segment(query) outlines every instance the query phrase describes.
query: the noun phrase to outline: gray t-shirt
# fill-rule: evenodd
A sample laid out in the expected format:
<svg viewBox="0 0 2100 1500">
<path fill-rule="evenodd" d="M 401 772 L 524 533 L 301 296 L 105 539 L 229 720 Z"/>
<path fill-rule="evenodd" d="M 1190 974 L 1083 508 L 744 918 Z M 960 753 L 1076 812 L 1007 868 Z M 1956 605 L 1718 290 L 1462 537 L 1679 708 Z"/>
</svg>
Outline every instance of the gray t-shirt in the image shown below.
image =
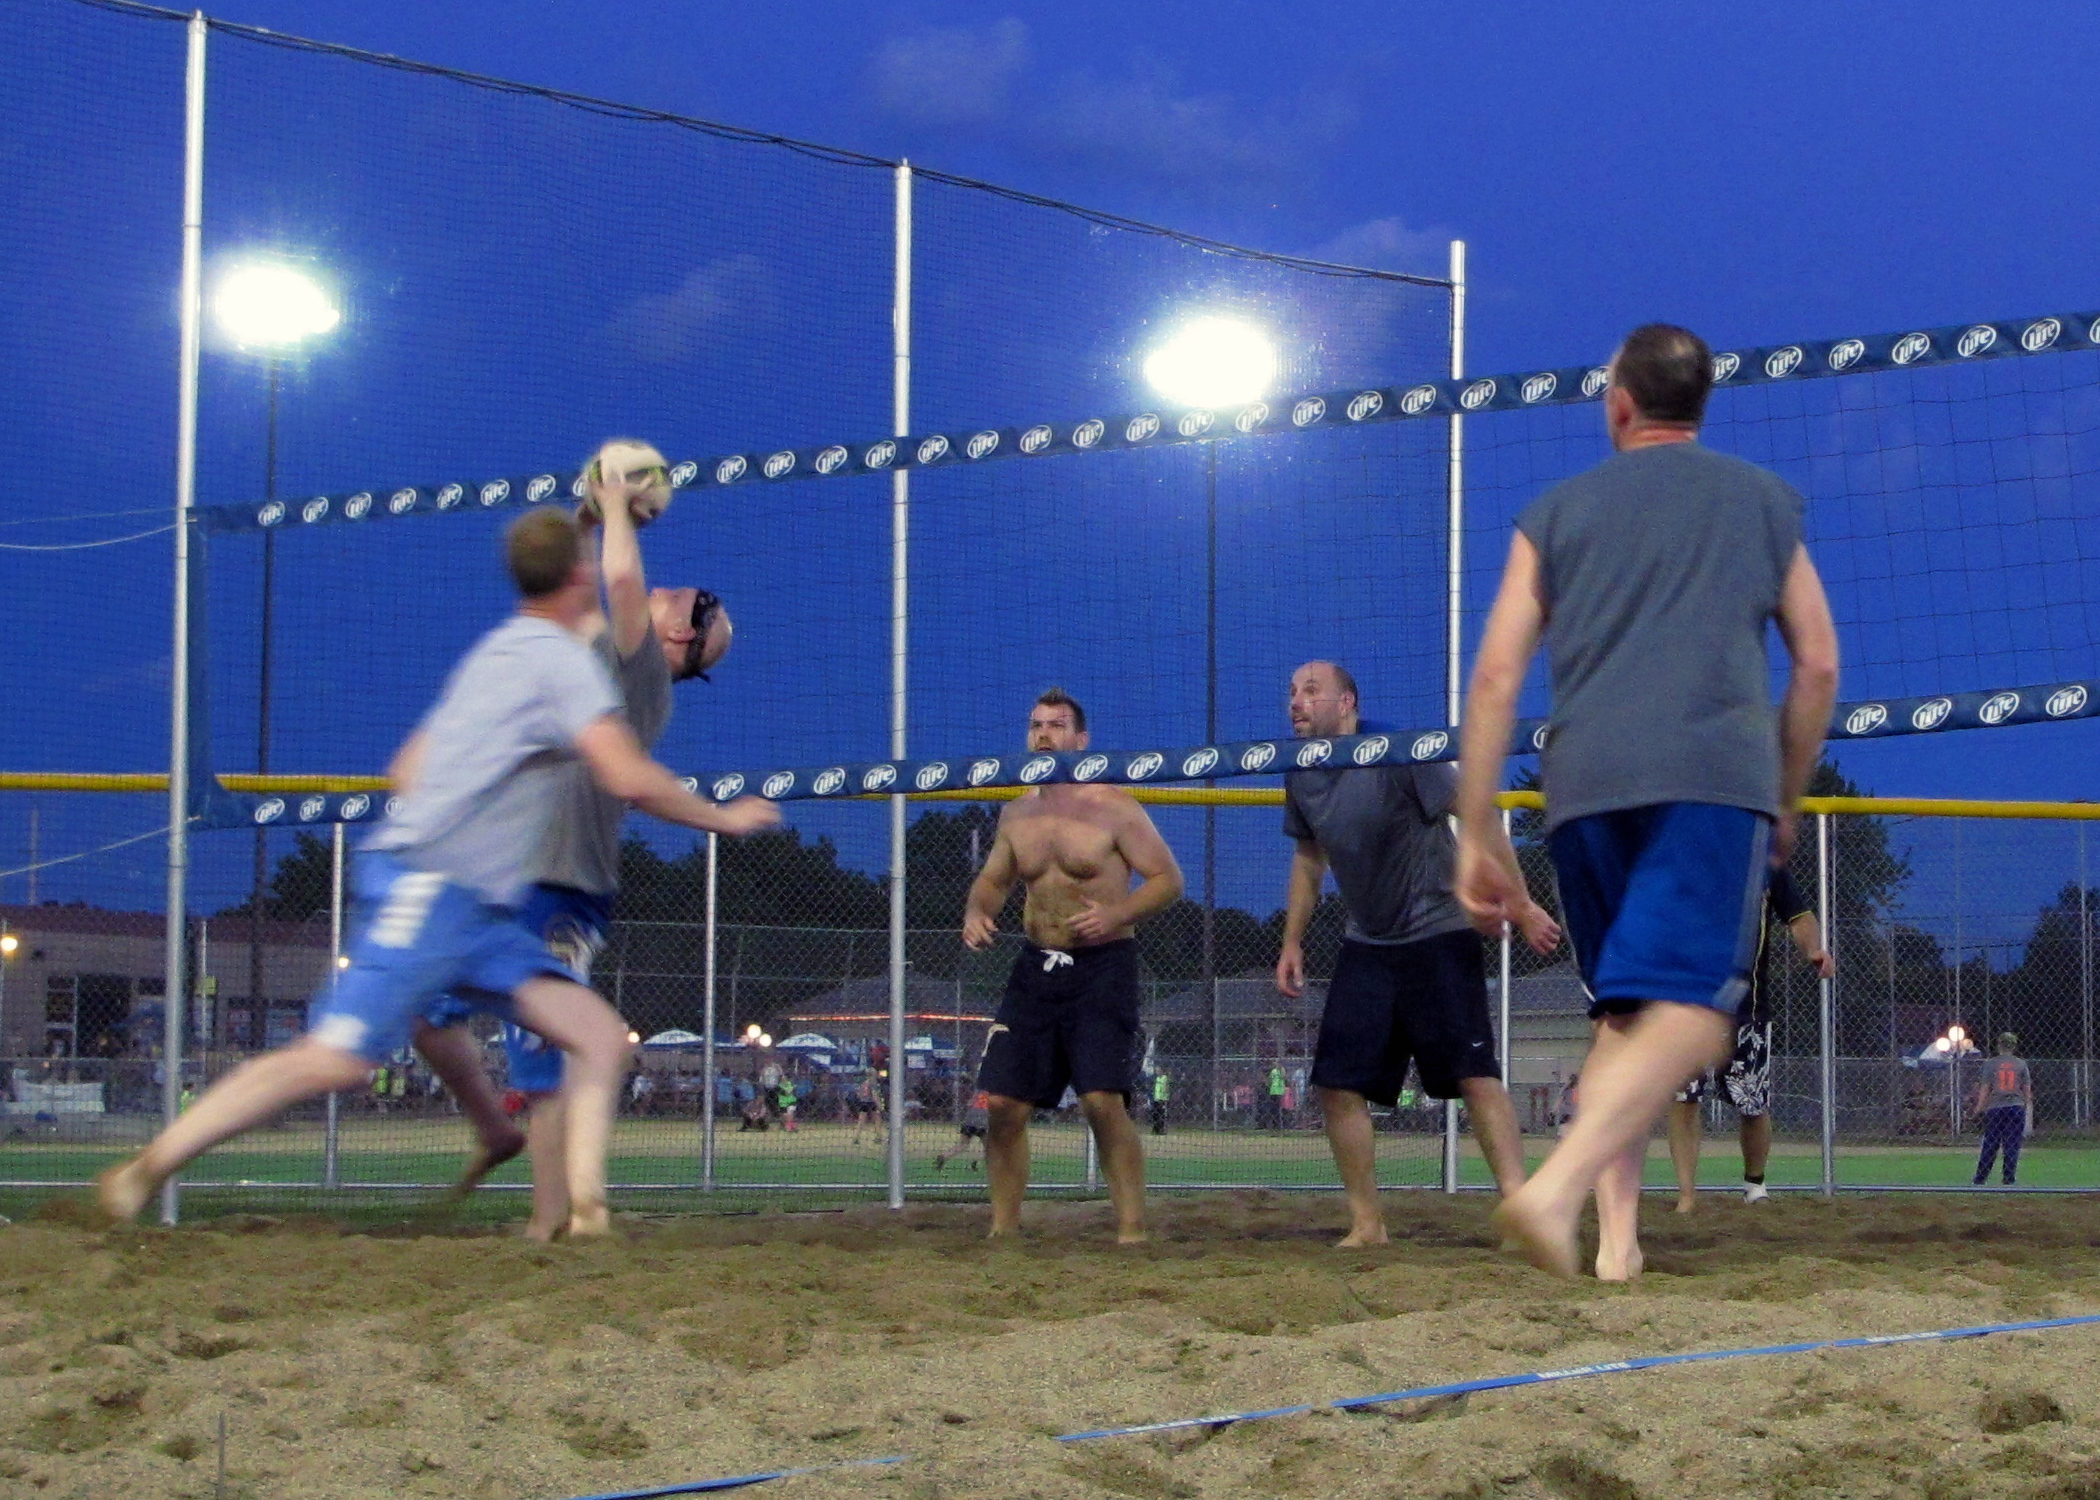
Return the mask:
<svg viewBox="0 0 2100 1500">
<path fill-rule="evenodd" d="M 1334 874 L 1347 913 L 1346 938 L 1384 946 L 1405 943 L 1467 928 L 1468 922 L 1452 893 L 1455 843 L 1445 818 L 1454 800 L 1458 773 L 1449 763 L 1299 771 L 1286 775 L 1284 831 L 1289 838 L 1317 843 Z"/>
<path fill-rule="evenodd" d="M 561 773 L 578 763 L 572 742 L 589 724 L 621 708 L 616 689 L 595 655 L 576 637 L 549 620 L 518 614 L 485 635 L 454 668 L 437 702 L 419 726 L 426 742 L 414 786 L 364 845 L 368 849 L 392 852 L 411 867 L 444 875 L 497 905 L 512 905 L 524 888 L 561 789 Z"/>
<path fill-rule="evenodd" d="M 1679 801 L 1738 806 L 1776 816 L 1781 754 L 1766 657 L 1766 635 L 1801 535 L 1803 499 L 1783 479 L 1753 465 L 1687 441 L 1628 451 L 1549 489 L 1516 522 L 1540 555 L 1553 704 L 1542 770 L 1550 826 L 1601 812 Z"/>
<path fill-rule="evenodd" d="M 2014 1056 L 2000 1055 L 1988 1059 L 1984 1065 L 1984 1080 L 1988 1090 L 1985 1102 L 1985 1109 L 2007 1107 L 2025 1108 L 2026 1092 L 2030 1086 L 2030 1071 L 2027 1061 Z"/>
<path fill-rule="evenodd" d="M 618 890 L 619 834 L 629 804 L 604 791 L 579 761 L 562 769 L 563 788 L 533 870 L 533 880 L 610 897 Z M 672 686 L 669 663 L 652 629 L 632 656 L 620 659 L 609 627 L 590 646 L 617 686 L 631 727 L 642 745 L 652 748 L 663 732 L 671 712 Z"/>
</svg>

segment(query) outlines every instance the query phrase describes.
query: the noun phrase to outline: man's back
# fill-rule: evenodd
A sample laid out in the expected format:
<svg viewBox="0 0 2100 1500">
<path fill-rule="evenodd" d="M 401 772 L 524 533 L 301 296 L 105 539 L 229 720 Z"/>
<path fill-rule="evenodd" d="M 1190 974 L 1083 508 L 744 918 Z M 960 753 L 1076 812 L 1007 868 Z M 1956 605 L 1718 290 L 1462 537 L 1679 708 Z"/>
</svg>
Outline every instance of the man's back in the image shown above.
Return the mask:
<svg viewBox="0 0 2100 1500">
<path fill-rule="evenodd" d="M 563 768 L 548 830 L 533 863 L 533 879 L 609 897 L 617 891 L 619 834 L 629 806 L 600 787 L 580 762 Z M 616 685 L 628 723 L 644 748 L 653 749 L 668 723 L 672 705 L 672 676 L 654 631 L 624 660 L 618 653 L 612 628 L 607 626 L 589 647 Z"/>
<path fill-rule="evenodd" d="M 586 646 L 553 621 L 519 614 L 488 633 L 463 657 L 419 731 L 426 741 L 413 786 L 365 847 L 397 853 L 410 867 L 444 875 L 499 905 L 513 902 L 554 807 L 560 773 L 575 762 L 574 740 L 590 723 L 620 708 L 613 685 Z"/>
<path fill-rule="evenodd" d="M 1774 616 L 1801 533 L 1801 498 L 1777 476 L 1687 441 L 1635 448 L 1551 489 L 1523 513 L 1517 526 L 1538 551 L 1553 695 L 1552 724 L 1543 766 L 1552 825 L 1590 814 L 1669 802 L 1711 803 L 1777 813 L 1780 752 L 1765 651 L 1766 622 Z"/>
</svg>

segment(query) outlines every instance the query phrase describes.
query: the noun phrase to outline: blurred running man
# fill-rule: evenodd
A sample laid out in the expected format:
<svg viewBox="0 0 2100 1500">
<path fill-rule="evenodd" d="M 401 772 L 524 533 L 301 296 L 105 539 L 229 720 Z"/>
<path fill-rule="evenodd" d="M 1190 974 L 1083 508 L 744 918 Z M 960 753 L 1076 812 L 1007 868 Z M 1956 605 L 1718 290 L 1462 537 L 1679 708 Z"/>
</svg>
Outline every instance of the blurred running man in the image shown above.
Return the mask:
<svg viewBox="0 0 2100 1500">
<path fill-rule="evenodd" d="M 2032 1131 L 2033 1094 L 2029 1064 L 2017 1055 L 2019 1036 L 2009 1031 L 1997 1037 L 1997 1055 L 1985 1066 L 1985 1076 L 1976 1089 L 1971 1109 L 1982 1116 L 1984 1132 L 1973 1185 L 1984 1186 L 1997 1156 L 2003 1150 L 2002 1184 L 2015 1186 L 2019 1156 L 2025 1136 Z"/>
<path fill-rule="evenodd" d="M 648 587 L 637 529 L 660 512 L 671 493 L 666 461 L 657 449 L 633 439 L 607 441 L 584 467 L 589 493 L 580 520 L 599 529 L 599 582 L 603 591 L 578 630 L 615 684 L 628 725 L 644 748 L 654 748 L 671 717 L 673 684 L 705 677 L 728 649 L 733 628 L 717 597 L 703 589 Z M 629 805 L 603 791 L 580 761 L 564 768 L 553 819 L 531 862 L 532 885 L 519 918 L 584 982 L 609 936 L 611 912 L 618 885 L 620 831 Z M 529 1030 L 508 1022 L 503 1029 L 511 1088 L 527 1098 L 533 1189 L 526 1236 L 544 1241 L 561 1232 L 569 1219 L 561 1112 L 562 1053 Z M 481 1066 L 480 1049 L 463 1024 L 477 1007 L 472 996 L 446 996 L 416 1032 L 416 1045 L 451 1090 L 480 1135 L 480 1151 L 453 1191 L 462 1196 L 524 1144 Z"/>
<path fill-rule="evenodd" d="M 978 1082 L 989 1097 L 988 1174 L 995 1237 L 1017 1232 L 1029 1172 L 1028 1121 L 1034 1109 L 1055 1109 L 1070 1085 L 1094 1134 L 1116 1216 L 1118 1244 L 1144 1240 L 1144 1168 L 1140 1138 L 1128 1108 L 1139 1059 L 1139 972 L 1135 925 L 1179 899 L 1184 883 L 1172 853 L 1135 797 L 1118 787 L 1058 783 L 1036 789 L 1005 805 L 991 851 L 966 900 L 962 934 L 966 945 L 980 950 L 993 942 L 997 918 L 1017 878 L 1027 890 L 1023 921 L 1026 935 L 989 1034 Z M 1054 687 L 1039 697 L 1030 714 L 1027 741 L 1031 752 L 1078 751 L 1088 746 L 1084 710 L 1071 696 Z"/>
<path fill-rule="evenodd" d="M 523 600 L 516 615 L 484 636 L 452 672 L 438 701 L 395 759 L 401 804 L 367 841 L 354 878 L 358 909 L 347 972 L 317 996 L 307 1037 L 241 1065 L 209 1090 L 137 1157 L 102 1174 L 97 1184 L 102 1208 L 116 1221 L 131 1221 L 163 1181 L 210 1147 L 269 1119 L 303 1099 L 360 1086 L 379 1062 L 407 1044 L 413 1023 L 441 993 L 460 986 L 507 997 L 507 1013 L 569 1054 L 563 1089 L 570 1139 L 567 1167 L 572 1236 L 606 1233 L 605 1155 L 613 1108 L 629 1056 L 627 1024 L 515 919 L 530 864 L 561 794 L 561 769 L 580 758 L 606 790 L 670 821 L 705 831 L 748 833 L 777 823 L 777 808 L 755 797 L 719 809 L 692 794 L 643 751 L 621 715 L 618 691 L 576 632 L 592 608 L 596 586 L 575 521 L 551 508 L 521 516 L 505 536 L 509 568 Z"/>
<path fill-rule="evenodd" d="M 1733 1055 L 1718 1079 L 1726 1099 L 1738 1113 L 1745 1202 L 1761 1202 L 1769 1197 L 1765 1179 L 1771 1144 L 1772 1018 L 1770 999 L 1777 957 L 1770 939 L 1772 925 L 1784 926 L 1801 957 L 1824 979 L 1835 974 L 1834 959 L 1823 947 L 1817 915 L 1785 868 L 1771 870 L 1758 929 L 1757 952 L 1749 973 L 1750 989 L 1736 1012 Z M 1707 1072 L 1694 1079 L 1677 1096 L 1669 1115 L 1669 1139 L 1678 1186 L 1677 1213 L 1694 1212 L 1701 1134 L 1700 1106 L 1716 1075 Z"/>
<path fill-rule="evenodd" d="M 1455 843 L 1447 820 L 1457 785 L 1456 769 L 1443 763 L 1295 770 L 1285 776 L 1284 833 L 1295 842 L 1276 980 L 1279 991 L 1295 999 L 1305 991 L 1304 936 L 1330 866 L 1341 892 L 1348 920 L 1322 1017 L 1310 1082 L 1319 1090 L 1326 1131 L 1347 1198 L 1352 1224 L 1339 1249 L 1387 1243 L 1376 1182 L 1375 1138 L 1367 1101 L 1395 1107 L 1412 1063 L 1432 1098 L 1464 1098 L 1483 1155 L 1505 1196 L 1525 1177 L 1520 1128 L 1502 1080 L 1489 1010 L 1483 945 L 1452 893 Z M 1353 676 L 1336 662 L 1316 660 L 1298 668 L 1290 683 L 1289 715 L 1296 736 L 1323 739 L 1360 733 L 1358 690 Z M 1526 898 L 1516 916 L 1527 940 L 1544 953 L 1559 943 L 1558 927 Z"/>
<path fill-rule="evenodd" d="M 1708 346 L 1686 329 L 1656 323 L 1634 330 L 1614 357 L 1603 406 L 1615 457 L 1551 489 L 1522 513 L 1476 663 L 1462 731 L 1458 896 L 1483 933 L 1519 916 L 1526 892 L 1495 805 L 1522 682 L 1543 633 L 1551 665 L 1553 713 L 1543 764 L 1550 846 L 1567 930 L 1599 1024 L 1582 1073 L 1582 1106 L 1569 1132 L 1532 1179 L 1497 1210 L 1506 1245 L 1554 1274 L 1575 1275 L 1579 1210 L 1593 1187 L 1600 1207 L 1599 1277 L 1627 1280 L 1641 1270 L 1636 1218 L 1645 1140 L 1676 1090 L 1723 1056 L 1748 981 L 1768 865 L 1791 851 L 1798 804 L 1827 728 L 1837 682 L 1837 645 L 1823 588 L 1801 540 L 1802 499 L 1783 479 L 1695 442 L 1713 376 Z M 1776 719 L 1769 695 L 1764 632 L 1774 620 L 1792 659 L 1791 680 Z"/>
<path fill-rule="evenodd" d="M 949 1160 L 968 1153 L 971 1170 L 977 1171 L 988 1130 L 990 1102 L 987 1093 L 980 1089 L 973 1094 L 959 1121 L 956 1142 L 947 1150 L 935 1155 L 935 1171 L 943 1171 Z"/>
</svg>

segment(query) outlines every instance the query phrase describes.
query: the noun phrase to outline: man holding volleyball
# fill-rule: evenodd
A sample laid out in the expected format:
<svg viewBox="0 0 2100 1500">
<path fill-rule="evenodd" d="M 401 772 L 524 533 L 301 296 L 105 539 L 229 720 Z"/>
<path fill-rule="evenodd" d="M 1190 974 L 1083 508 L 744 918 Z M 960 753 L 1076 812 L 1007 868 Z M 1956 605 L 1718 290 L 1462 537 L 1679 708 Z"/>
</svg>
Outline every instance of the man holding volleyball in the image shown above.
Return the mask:
<svg viewBox="0 0 2100 1500">
<path fill-rule="evenodd" d="M 704 676 L 728 649 L 733 628 L 717 597 L 703 589 L 648 588 L 637 532 L 666 509 L 672 494 L 666 461 L 654 446 L 617 438 L 602 445 L 584 468 L 586 495 L 579 519 L 598 530 L 600 605 L 586 617 L 579 632 L 614 682 L 629 726 L 644 747 L 653 748 L 670 720 L 673 683 Z M 510 1086 L 529 1102 L 528 1135 L 522 1142 L 480 1064 L 479 1049 L 462 1024 L 477 1006 L 472 996 L 446 996 L 417 1030 L 416 1045 L 451 1090 L 477 1129 L 481 1149 L 453 1191 L 462 1195 L 527 1144 L 532 1157 L 533 1202 L 525 1233 L 542 1241 L 558 1235 L 569 1220 L 561 1094 L 562 1056 L 537 1034 L 508 1020 L 503 1027 Z M 532 885 L 519 919 L 587 983 L 594 958 L 608 940 L 612 904 L 618 888 L 619 834 L 628 804 L 604 791 L 580 765 L 565 769 L 554 815 L 530 866 Z"/>
<path fill-rule="evenodd" d="M 1646 1139 L 1676 1090 L 1726 1054 L 1751 967 L 1769 865 L 1792 849 L 1798 804 L 1826 733 L 1837 684 L 1837 641 L 1821 582 L 1802 542 L 1802 498 L 1779 477 L 1696 443 L 1713 376 L 1708 346 L 1684 328 L 1658 324 L 1635 329 L 1613 358 L 1603 405 L 1615 457 L 1547 491 L 1520 516 L 1502 582 L 1483 635 L 1463 721 L 1457 895 L 1483 933 L 1519 916 L 1525 887 L 1495 805 L 1521 685 L 1542 636 L 1550 655 L 1553 707 L 1543 766 L 1550 847 L 1567 931 L 1591 1001 L 1596 1038 L 1582 1069 L 1582 1106 L 1567 1134 L 1535 1175 L 1496 1212 L 1506 1245 L 1555 1275 L 1576 1274 L 1578 1214 L 1593 1187 L 1599 1203 L 1598 1276 L 1622 1281 L 1639 1274 L 1638 1199 Z M 1774 622 L 1793 662 L 1790 683 L 1776 715 L 1770 701 L 1765 641 Z"/>
<path fill-rule="evenodd" d="M 665 819 L 697 830 L 746 835 L 777 824 L 778 808 L 757 797 L 718 807 L 694 795 L 644 751 L 627 725 L 613 681 L 576 633 L 595 605 L 597 586 L 573 518 L 542 508 L 520 517 L 506 532 L 506 560 L 521 597 L 517 613 L 485 635 L 454 668 L 438 700 L 394 759 L 399 802 L 365 843 L 354 878 L 358 909 L 346 972 L 317 995 L 306 1037 L 243 1064 L 214 1085 L 137 1156 L 99 1176 L 99 1203 L 111 1220 L 129 1222 L 165 1180 L 203 1152 L 309 1098 L 362 1086 L 374 1067 L 407 1043 L 414 1023 L 442 993 L 473 988 L 570 1055 L 563 1083 L 571 1235 L 604 1234 L 609 1228 L 604 1164 L 616 1094 L 631 1055 L 625 1023 L 517 920 L 527 870 L 558 804 L 563 770 L 580 761 L 603 789 Z"/>
</svg>

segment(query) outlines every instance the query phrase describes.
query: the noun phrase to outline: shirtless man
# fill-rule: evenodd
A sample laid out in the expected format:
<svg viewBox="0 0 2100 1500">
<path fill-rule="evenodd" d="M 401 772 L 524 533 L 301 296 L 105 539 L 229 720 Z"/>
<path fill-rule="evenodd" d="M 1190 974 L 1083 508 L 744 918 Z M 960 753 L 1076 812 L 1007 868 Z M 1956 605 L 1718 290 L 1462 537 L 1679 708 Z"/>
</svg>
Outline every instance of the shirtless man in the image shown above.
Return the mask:
<svg viewBox="0 0 2100 1500">
<path fill-rule="evenodd" d="M 1144 1241 L 1144 1168 L 1139 1135 L 1127 1109 L 1139 1051 L 1139 972 L 1134 926 L 1181 897 L 1184 882 L 1172 853 L 1135 797 L 1117 787 L 1060 784 L 1039 788 L 1006 805 L 991 852 L 967 898 L 962 933 L 966 945 L 979 950 L 993 942 L 997 916 L 1017 878 L 1026 888 L 1023 924 L 1028 941 L 1017 958 L 988 1038 L 978 1084 L 988 1097 L 987 1165 L 995 1238 L 1017 1232 L 1029 1173 L 1028 1121 L 1034 1109 L 1055 1107 L 1068 1085 L 1078 1094 L 1107 1178 L 1121 1245 Z M 1084 710 L 1067 693 L 1053 687 L 1037 700 L 1028 719 L 1030 752 L 1072 752 L 1088 747 Z"/>
</svg>

